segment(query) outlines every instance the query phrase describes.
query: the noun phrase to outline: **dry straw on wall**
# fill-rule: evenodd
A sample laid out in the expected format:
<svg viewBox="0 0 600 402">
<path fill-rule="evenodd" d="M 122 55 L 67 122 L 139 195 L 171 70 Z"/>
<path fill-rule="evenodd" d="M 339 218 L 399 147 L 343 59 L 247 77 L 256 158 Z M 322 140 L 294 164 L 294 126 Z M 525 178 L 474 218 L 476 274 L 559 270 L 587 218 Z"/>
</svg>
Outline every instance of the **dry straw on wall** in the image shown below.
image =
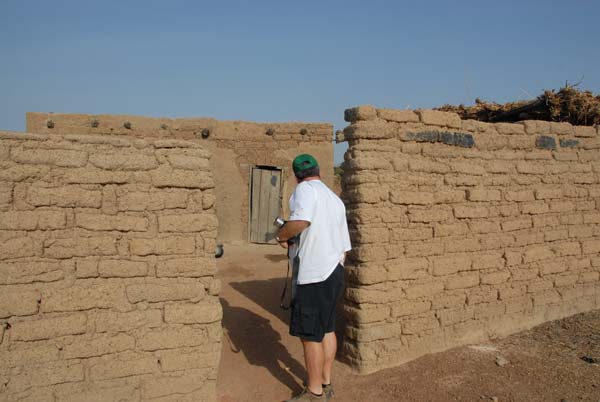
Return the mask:
<svg viewBox="0 0 600 402">
<path fill-rule="evenodd" d="M 454 113 L 424 110 L 418 111 L 380 109 L 364 106 L 345 111 L 350 124 L 338 140 L 350 142 L 344 161 L 343 195 L 347 206 L 354 249 L 350 257 L 349 281 L 345 308 L 347 321 L 345 349 L 347 359 L 363 373 L 403 363 L 424 354 L 513 333 L 543 322 L 600 307 L 600 142 L 596 128 L 544 121 L 493 124 L 461 119 Z"/>
</svg>

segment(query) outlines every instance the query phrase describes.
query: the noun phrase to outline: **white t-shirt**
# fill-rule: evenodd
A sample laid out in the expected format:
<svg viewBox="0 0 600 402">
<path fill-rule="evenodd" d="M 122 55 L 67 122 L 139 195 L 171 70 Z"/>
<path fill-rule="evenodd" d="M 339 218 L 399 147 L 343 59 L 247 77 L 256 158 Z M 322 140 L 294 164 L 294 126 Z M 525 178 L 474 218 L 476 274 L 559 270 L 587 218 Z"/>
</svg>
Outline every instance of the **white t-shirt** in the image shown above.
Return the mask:
<svg viewBox="0 0 600 402">
<path fill-rule="evenodd" d="M 305 284 L 321 282 L 327 279 L 343 259 L 344 253 L 351 249 L 350 238 L 347 225 L 345 206 L 338 196 L 319 180 L 308 180 L 298 184 L 289 201 L 291 214 L 289 220 L 301 220 L 310 222 L 309 226 L 301 232 L 298 253 L 300 263 L 297 284 Z"/>
</svg>

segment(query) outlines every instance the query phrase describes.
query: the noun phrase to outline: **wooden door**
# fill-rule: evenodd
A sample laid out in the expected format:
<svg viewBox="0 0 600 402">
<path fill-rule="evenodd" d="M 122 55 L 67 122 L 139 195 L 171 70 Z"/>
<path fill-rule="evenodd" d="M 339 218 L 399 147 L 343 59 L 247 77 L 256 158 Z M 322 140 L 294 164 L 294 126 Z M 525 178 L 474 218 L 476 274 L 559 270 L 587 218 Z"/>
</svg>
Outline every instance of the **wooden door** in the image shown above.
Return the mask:
<svg viewBox="0 0 600 402">
<path fill-rule="evenodd" d="M 281 214 L 281 185 L 282 173 L 281 169 L 269 167 L 254 167 L 252 171 L 250 213 L 250 242 L 257 243 L 276 243 L 275 238 L 277 233 L 277 229 L 273 224 L 275 218 Z"/>
</svg>

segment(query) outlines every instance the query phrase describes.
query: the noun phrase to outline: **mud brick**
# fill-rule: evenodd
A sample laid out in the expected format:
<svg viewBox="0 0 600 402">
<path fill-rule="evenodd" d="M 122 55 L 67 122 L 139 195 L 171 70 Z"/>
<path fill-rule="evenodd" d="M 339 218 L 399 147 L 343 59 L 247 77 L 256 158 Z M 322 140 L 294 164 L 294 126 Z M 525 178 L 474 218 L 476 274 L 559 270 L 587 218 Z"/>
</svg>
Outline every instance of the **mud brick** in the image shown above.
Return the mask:
<svg viewBox="0 0 600 402">
<path fill-rule="evenodd" d="M 431 297 L 442 292 L 444 289 L 444 285 L 439 281 L 434 282 L 410 284 L 412 285 L 406 289 L 406 298 L 410 300 L 418 299 L 424 297 Z"/>
<path fill-rule="evenodd" d="M 551 242 L 559 240 L 565 240 L 569 238 L 569 233 L 567 229 L 562 229 L 558 230 L 553 230 L 545 231 L 544 236 L 545 241 L 547 242 Z"/>
<path fill-rule="evenodd" d="M 446 174 L 450 169 L 448 165 L 444 163 L 430 160 L 422 159 L 418 159 L 414 160 L 409 160 L 409 167 L 410 171 L 418 172 L 433 173 Z"/>
<path fill-rule="evenodd" d="M 583 226 L 573 226 L 569 227 L 568 231 L 569 235 L 570 238 L 581 239 L 583 239 L 594 236 L 594 228 L 591 226 L 585 226 L 581 225 Z"/>
<path fill-rule="evenodd" d="M 463 222 L 448 224 L 444 224 L 436 223 L 433 229 L 435 238 L 436 237 L 457 236 L 461 236 L 469 233 L 469 228 L 467 224 Z"/>
<path fill-rule="evenodd" d="M 490 303 L 484 303 L 476 305 L 474 309 L 474 318 L 478 320 L 486 320 L 490 319 L 494 317 L 500 317 L 504 315 L 506 311 L 506 305 L 502 302 L 494 302 Z"/>
<path fill-rule="evenodd" d="M 434 203 L 434 194 L 426 192 L 415 192 L 399 190 L 392 190 L 390 193 L 390 200 L 392 203 L 406 205 L 428 205 Z"/>
<path fill-rule="evenodd" d="M 448 221 L 452 219 L 452 210 L 445 206 L 433 206 L 435 207 L 423 208 L 413 207 L 409 207 L 409 211 L 408 215 L 411 222 L 424 223 L 437 222 L 441 222 Z"/>
<path fill-rule="evenodd" d="M 83 381 L 84 379 L 84 366 L 80 363 L 74 363 L 68 364 L 62 363 L 51 363 L 27 369 L 18 374 L 12 376 L 8 384 L 7 389 L 9 393 L 14 393 L 23 391 L 32 388 L 42 387 L 65 383 Z"/>
<path fill-rule="evenodd" d="M 498 291 L 495 287 L 487 286 L 480 286 L 482 287 L 471 288 L 466 290 L 467 300 L 468 305 L 472 306 L 483 303 L 489 303 L 498 300 Z"/>
<path fill-rule="evenodd" d="M 501 201 L 501 194 L 499 190 L 493 190 L 482 188 L 475 188 L 467 190 L 467 199 L 470 201 Z"/>
<path fill-rule="evenodd" d="M 161 369 L 166 372 L 175 371 L 181 371 L 198 368 L 213 368 L 218 366 L 221 353 L 220 343 L 217 344 L 208 344 L 197 347 L 188 352 L 189 349 L 177 350 L 168 350 L 155 352 L 161 360 Z"/>
<path fill-rule="evenodd" d="M 507 232 L 525 229 L 530 229 L 532 226 L 532 220 L 529 216 L 517 219 L 506 221 L 501 223 L 501 227 L 503 231 Z"/>
<path fill-rule="evenodd" d="M 141 310 L 122 313 L 112 312 L 101 312 L 96 314 L 93 319 L 96 331 L 100 333 L 107 332 L 127 332 L 139 328 L 153 328 L 160 327 L 163 323 L 162 314 L 161 310 L 153 309 L 141 311 Z"/>
<path fill-rule="evenodd" d="M 380 306 L 376 306 L 372 308 L 368 307 L 355 308 L 347 305 L 344 305 L 343 309 L 345 318 L 350 321 L 358 324 L 376 322 L 385 320 L 390 317 L 390 307 L 385 305 Z"/>
<path fill-rule="evenodd" d="M 592 126 L 573 126 L 576 138 L 577 137 L 588 137 L 593 138 L 597 136 L 596 128 Z M 571 141 L 575 141 L 577 140 L 573 140 Z M 570 129 L 569 132 L 570 134 Z"/>
<path fill-rule="evenodd" d="M 475 175 L 480 176 L 485 174 L 485 168 L 481 166 L 472 163 L 464 162 L 452 162 L 450 165 L 453 172 L 469 175 Z"/>
<path fill-rule="evenodd" d="M 133 171 L 144 170 L 149 170 L 157 168 L 159 164 L 154 155 L 150 154 L 145 154 L 138 152 L 122 151 L 118 153 L 95 153 L 90 155 L 89 162 L 96 167 L 107 170 L 129 170 Z"/>
<path fill-rule="evenodd" d="M 526 250 L 523 254 L 523 262 L 526 263 L 551 259 L 554 258 L 555 255 L 549 247 L 545 246 L 537 246 Z"/>
<path fill-rule="evenodd" d="M 131 254 L 140 256 L 155 255 L 191 254 L 195 252 L 196 246 L 194 237 L 188 236 L 170 236 L 166 237 L 149 239 L 130 239 L 130 248 Z"/>
<path fill-rule="evenodd" d="M 369 105 L 364 105 L 356 107 L 347 109 L 344 112 L 344 117 L 345 121 L 350 122 L 355 122 L 361 120 L 372 120 L 377 118 L 378 112 L 375 108 Z M 389 120 L 388 118 L 384 120 Z"/>
<path fill-rule="evenodd" d="M 0 318 L 9 318 L 12 316 L 27 316 L 36 314 L 39 308 L 40 294 L 34 291 L 29 291 L 11 292 L 3 291 L 0 295 Z"/>
<path fill-rule="evenodd" d="M 573 202 L 569 201 L 553 201 L 555 202 L 550 202 L 550 212 L 566 212 L 575 210 L 575 205 Z"/>
<path fill-rule="evenodd" d="M 159 372 L 158 362 L 156 358 L 150 356 L 139 359 L 123 361 L 111 360 L 103 361 L 95 365 L 90 368 L 90 379 L 93 381 L 101 381 L 116 378 L 128 377 L 132 376 L 155 373 Z"/>
<path fill-rule="evenodd" d="M 0 243 L 0 260 L 4 259 L 8 259 L 30 257 L 36 255 L 36 251 L 34 247 L 34 242 L 32 238 L 26 237 L 22 237 L 18 238 L 15 238 L 1 242 Z"/>
<path fill-rule="evenodd" d="M 504 196 L 507 201 L 515 201 L 519 202 L 532 201 L 535 199 L 533 190 L 509 190 L 505 192 Z"/>
<path fill-rule="evenodd" d="M 436 191 L 434 194 L 434 202 L 437 204 L 453 203 L 457 203 L 464 202 L 466 197 L 465 196 L 465 190 L 445 190 L 443 191 Z"/>
<path fill-rule="evenodd" d="M 582 272 L 579 277 L 578 282 L 581 283 L 593 283 L 597 282 L 600 278 L 600 273 L 598 272 Z"/>
<path fill-rule="evenodd" d="M 47 290 L 42 293 L 41 307 L 40 308 L 42 312 L 61 312 L 86 310 L 98 308 L 105 308 L 126 309 L 130 307 L 125 296 L 124 288 L 110 284 L 101 283 L 90 287 L 83 287 L 75 286 L 64 289 L 54 289 Z"/>
<path fill-rule="evenodd" d="M 81 213 L 76 215 L 76 225 L 82 228 L 95 231 L 146 231 L 148 228 L 148 219 L 144 217 L 125 215 L 115 215 L 93 214 Z"/>
<path fill-rule="evenodd" d="M 344 172 L 367 170 L 392 170 L 392 165 L 385 158 L 359 156 L 348 161 L 344 165 Z"/>
<path fill-rule="evenodd" d="M 165 168 L 163 164 L 157 169 L 151 171 L 151 180 L 154 187 L 161 188 L 167 187 L 182 188 L 195 188 L 203 190 L 214 188 L 214 182 L 210 172 L 200 172 L 178 169 Z"/>
<path fill-rule="evenodd" d="M 111 402 L 134 401 L 137 397 L 138 392 L 134 386 L 123 386 L 107 388 L 105 385 L 101 387 L 97 388 L 92 387 L 81 392 L 71 393 L 64 395 L 57 395 L 56 402 Z"/>
<path fill-rule="evenodd" d="M 554 286 L 558 288 L 563 287 L 571 286 L 577 283 L 579 278 L 579 274 L 567 274 L 565 275 L 560 275 L 555 277 L 554 280 Z"/>
<path fill-rule="evenodd" d="M 177 303 L 175 304 L 169 304 L 165 306 L 165 322 L 170 323 L 193 324 L 204 324 L 216 322 L 222 319 L 223 312 L 220 304 L 216 303 L 198 303 L 194 304 L 188 303 Z"/>
<path fill-rule="evenodd" d="M 518 265 L 522 263 L 522 252 L 515 250 L 506 250 L 503 257 L 506 261 L 506 266 L 511 266 Z"/>
<path fill-rule="evenodd" d="M 45 244 L 44 257 L 48 258 L 65 259 L 75 257 L 83 257 L 91 255 L 106 256 L 115 255 L 117 252 L 115 238 L 108 236 L 99 236 L 101 237 L 81 238 L 72 239 L 74 238 L 58 239 L 49 241 Z"/>
<path fill-rule="evenodd" d="M 569 242 L 557 244 L 552 246 L 552 250 L 554 251 L 557 256 L 572 256 L 581 254 L 581 244 L 578 242 Z"/>
<path fill-rule="evenodd" d="M 600 212 L 589 212 L 583 214 L 583 222 L 586 224 L 600 224 Z"/>
<path fill-rule="evenodd" d="M 444 327 L 473 319 L 474 315 L 474 309 L 470 307 L 454 309 L 445 309 L 436 311 L 436 315 L 439 320 L 440 324 Z"/>
<path fill-rule="evenodd" d="M 37 186 L 28 187 L 27 194 L 27 202 L 34 206 L 47 206 L 70 207 L 80 207 L 97 208 L 101 207 L 102 195 L 101 191 L 83 189 L 76 186 L 68 186 L 56 188 L 48 188 Z"/>
<path fill-rule="evenodd" d="M 161 281 L 161 284 L 136 284 L 127 286 L 126 292 L 128 298 L 131 303 L 136 303 L 144 301 L 151 302 L 173 301 L 195 299 L 202 299 L 205 295 L 205 287 L 200 283 L 174 283 L 170 281 Z"/>
<path fill-rule="evenodd" d="M 496 272 L 486 273 L 481 275 L 481 285 L 495 285 L 506 282 L 510 277 L 510 272 L 506 271 L 500 271 Z"/>
<path fill-rule="evenodd" d="M 13 349 L 5 352 L 3 359 L 3 363 L 8 367 L 15 367 L 33 365 L 39 365 L 50 362 L 57 361 L 59 358 L 59 351 L 57 346 L 44 344 L 37 346 L 33 346 L 26 344 L 27 348 L 17 349 Z"/>
<path fill-rule="evenodd" d="M 398 123 L 390 122 L 380 119 L 376 119 L 369 121 L 363 121 L 361 120 L 353 122 L 350 126 L 346 127 L 343 131 L 345 139 L 352 141 L 366 139 L 383 139 L 395 137 L 399 129 Z"/>
<path fill-rule="evenodd" d="M 525 134 L 525 127 L 523 124 L 519 123 L 495 123 L 494 126 L 498 132 L 498 133 L 502 134 L 513 135 L 521 135 Z"/>
<path fill-rule="evenodd" d="M 471 232 L 477 234 L 494 233 L 501 232 L 501 227 L 499 222 L 497 222 L 486 220 L 473 220 L 469 222 L 469 227 L 471 228 Z"/>
<path fill-rule="evenodd" d="M 545 213 L 549 212 L 549 205 L 546 203 L 542 201 L 535 201 L 531 202 L 521 203 L 521 210 L 523 214 L 528 214 L 532 215 Z"/>
<path fill-rule="evenodd" d="M 62 264 L 58 262 L 46 260 L 34 260 L 30 261 L 25 261 L 0 263 L 0 285 L 19 284 L 51 282 L 62 280 L 65 276 L 65 270 L 68 269 L 68 264 Z"/>
<path fill-rule="evenodd" d="M 111 277 L 122 277 L 120 278 L 146 276 L 148 272 L 148 263 L 141 261 L 119 260 L 101 260 L 98 265 L 98 272 L 100 277 L 110 278 Z"/>
<path fill-rule="evenodd" d="M 419 116 L 422 123 L 430 125 L 442 126 L 446 127 L 457 128 L 461 128 L 462 122 L 459 116 L 455 113 L 438 111 L 430 110 L 417 110 L 416 112 Z"/>
<path fill-rule="evenodd" d="M 83 334 L 86 330 L 87 317 L 82 313 L 79 313 L 61 317 L 46 318 L 32 321 L 14 322 L 11 329 L 11 339 L 15 341 L 28 341 L 57 338 L 61 336 Z"/>
<path fill-rule="evenodd" d="M 434 276 L 443 276 L 456 273 L 462 271 L 466 271 L 471 270 L 472 266 L 472 261 L 470 257 L 466 255 L 457 255 L 455 256 L 436 257 L 432 259 L 433 268 L 432 272 Z"/>
<path fill-rule="evenodd" d="M 186 258 L 178 258 L 158 262 L 156 268 L 156 277 L 197 277 L 210 276 L 216 274 L 216 265 L 213 259 L 200 257 L 190 257 Z"/>
<path fill-rule="evenodd" d="M 82 167 L 87 164 L 88 156 L 87 152 L 78 150 L 55 149 L 51 150 L 44 149 L 26 148 L 15 147 L 11 151 L 11 159 L 21 164 L 42 165 L 51 165 L 63 167 Z"/>
<path fill-rule="evenodd" d="M 423 276 L 427 271 L 429 264 L 427 259 L 423 258 L 401 258 L 397 259 L 393 259 L 386 261 L 385 266 L 387 273 L 387 278 L 390 280 L 396 280 L 417 279 Z"/>
<path fill-rule="evenodd" d="M 504 257 L 503 258 L 504 253 L 500 251 L 496 252 L 490 252 L 486 253 L 476 254 L 472 256 L 473 260 L 473 269 L 478 270 L 496 268 L 504 268 L 506 261 Z"/>
<path fill-rule="evenodd" d="M 588 240 L 583 242 L 582 243 L 582 250 L 583 254 L 587 255 L 588 254 L 596 254 L 600 253 L 600 240 Z"/>
<path fill-rule="evenodd" d="M 73 342 L 64 346 L 63 351 L 63 359 L 72 359 L 87 358 L 95 356 L 100 356 L 111 353 L 116 353 L 134 349 L 135 345 L 135 338 L 131 336 L 123 334 L 119 334 L 114 336 L 108 336 L 104 335 L 98 336 L 93 339 L 87 339 L 81 340 L 77 339 Z"/>
<path fill-rule="evenodd" d="M 118 211 L 142 211 L 147 210 L 154 211 L 166 209 L 185 208 L 187 204 L 190 193 L 185 190 L 179 191 L 143 192 L 129 192 L 118 196 Z"/>
<path fill-rule="evenodd" d="M 556 260 L 543 262 L 538 264 L 539 266 L 540 274 L 543 278 L 548 275 L 559 273 L 566 271 L 569 267 L 566 261 L 562 259 Z"/>
<path fill-rule="evenodd" d="M 406 334 L 408 335 L 421 333 L 438 328 L 440 325 L 438 320 L 433 312 L 429 312 L 418 315 L 405 318 L 402 322 L 402 334 Z"/>
<path fill-rule="evenodd" d="M 145 351 L 154 351 L 164 349 L 172 349 L 176 348 L 198 346 L 208 343 L 208 336 L 206 328 L 198 328 L 187 326 L 177 328 L 170 328 L 158 330 L 154 330 L 146 333 L 137 339 L 136 347 Z"/>
<path fill-rule="evenodd" d="M 445 289 L 451 290 L 458 289 L 462 289 L 471 288 L 476 286 L 480 284 L 480 278 L 479 273 L 458 273 L 460 274 L 451 275 L 445 279 Z"/>
<path fill-rule="evenodd" d="M 466 293 L 462 290 L 451 292 L 443 292 L 445 293 L 435 295 L 431 303 L 431 309 L 438 310 L 444 308 L 455 308 L 460 307 L 465 305 L 466 301 Z"/>
<path fill-rule="evenodd" d="M 378 340 L 388 339 L 398 337 L 401 333 L 401 324 L 398 322 L 391 322 L 389 323 L 372 323 L 363 325 L 359 328 L 348 327 L 347 332 L 350 338 L 360 342 L 370 342 Z"/>
<path fill-rule="evenodd" d="M 534 307 L 546 305 L 559 303 L 561 300 L 561 296 L 556 290 L 552 289 L 553 290 L 548 290 L 542 293 L 534 295 L 533 300 Z"/>
<path fill-rule="evenodd" d="M 465 205 L 461 206 L 453 206 L 455 218 L 484 218 L 489 216 L 489 209 L 485 207 L 479 206 L 468 206 Z"/>
<path fill-rule="evenodd" d="M 555 150 L 557 147 L 555 138 L 550 136 L 538 136 L 536 139 L 536 147 L 542 149 Z"/>
<path fill-rule="evenodd" d="M 409 122 L 419 122 L 419 117 L 414 111 L 408 110 L 403 110 L 381 109 L 377 109 L 377 116 L 384 120 L 402 123 Z M 368 111 L 367 115 L 372 115 Z"/>
</svg>

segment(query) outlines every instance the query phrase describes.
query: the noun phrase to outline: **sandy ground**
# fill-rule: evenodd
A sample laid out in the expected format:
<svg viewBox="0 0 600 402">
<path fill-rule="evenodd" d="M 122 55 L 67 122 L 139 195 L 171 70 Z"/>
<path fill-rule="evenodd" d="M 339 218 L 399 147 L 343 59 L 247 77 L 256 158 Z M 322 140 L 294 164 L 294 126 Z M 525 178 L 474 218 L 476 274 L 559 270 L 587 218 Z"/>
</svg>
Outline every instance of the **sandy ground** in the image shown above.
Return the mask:
<svg viewBox="0 0 600 402">
<path fill-rule="evenodd" d="M 600 402 L 600 364 L 593 364 L 600 356 L 600 310 L 540 326 L 532 330 L 501 340 L 455 349 L 442 353 L 425 356 L 402 366 L 365 376 L 356 375 L 344 364 L 336 361 L 334 368 L 335 400 L 340 402 L 411 401 L 427 402 L 472 401 Z M 226 245 L 224 256 L 218 260 L 219 274 L 224 283 L 221 298 L 224 309 L 223 323 L 225 331 L 218 386 L 218 402 L 256 402 L 283 401 L 301 389 L 305 374 L 301 344 L 287 333 L 288 313 L 279 308 L 279 299 L 287 268 L 284 250 L 276 246 L 236 246 Z M 582 360 L 587 356 L 592 363 Z"/>
</svg>

